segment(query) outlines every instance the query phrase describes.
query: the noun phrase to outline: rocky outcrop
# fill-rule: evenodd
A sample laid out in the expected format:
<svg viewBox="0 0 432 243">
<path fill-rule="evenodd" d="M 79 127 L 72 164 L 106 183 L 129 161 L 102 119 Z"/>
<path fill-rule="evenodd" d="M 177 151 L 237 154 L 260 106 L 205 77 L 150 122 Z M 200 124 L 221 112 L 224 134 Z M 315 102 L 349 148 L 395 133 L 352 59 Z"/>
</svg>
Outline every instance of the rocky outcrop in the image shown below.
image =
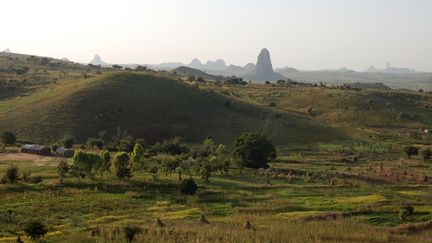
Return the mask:
<svg viewBox="0 0 432 243">
<path fill-rule="evenodd" d="M 192 60 L 192 61 L 188 66 L 188 67 L 196 69 L 205 70 L 211 70 L 222 71 L 227 69 L 227 67 L 225 61 L 221 59 L 219 59 L 215 61 L 207 61 L 207 63 L 206 64 L 200 63 L 202 62 L 198 59 L 196 58 Z"/>
<path fill-rule="evenodd" d="M 102 65 L 100 66 L 108 65 L 107 63 L 103 62 L 101 57 L 100 56 L 96 54 L 93 59 L 90 63 L 90 64 L 97 65 Z"/>
<path fill-rule="evenodd" d="M 266 48 L 262 49 L 262 50 L 258 56 L 257 61 L 256 67 L 254 71 L 246 75 L 245 74 L 245 78 L 249 80 L 260 81 L 274 81 L 286 78 L 273 70 L 273 68 L 269 51 Z"/>
</svg>

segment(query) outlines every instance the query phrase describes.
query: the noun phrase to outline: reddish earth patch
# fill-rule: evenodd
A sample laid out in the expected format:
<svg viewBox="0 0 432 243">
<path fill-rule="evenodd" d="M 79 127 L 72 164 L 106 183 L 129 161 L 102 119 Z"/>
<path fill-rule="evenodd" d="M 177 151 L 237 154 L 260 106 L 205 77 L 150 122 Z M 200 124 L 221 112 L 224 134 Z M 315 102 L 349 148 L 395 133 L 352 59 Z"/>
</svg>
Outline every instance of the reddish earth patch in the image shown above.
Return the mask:
<svg viewBox="0 0 432 243">
<path fill-rule="evenodd" d="M 34 154 L 20 153 L 0 153 L 0 161 L 33 161 L 40 160 L 46 157 L 43 156 L 35 155 Z"/>
</svg>

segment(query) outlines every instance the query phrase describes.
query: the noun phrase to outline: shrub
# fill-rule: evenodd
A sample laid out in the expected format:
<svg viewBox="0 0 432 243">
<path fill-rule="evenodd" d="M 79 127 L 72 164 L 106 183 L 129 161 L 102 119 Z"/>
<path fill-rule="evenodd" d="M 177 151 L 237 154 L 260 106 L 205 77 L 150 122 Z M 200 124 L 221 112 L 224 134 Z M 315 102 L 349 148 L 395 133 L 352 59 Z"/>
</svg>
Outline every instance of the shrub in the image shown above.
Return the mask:
<svg viewBox="0 0 432 243">
<path fill-rule="evenodd" d="M 63 160 L 62 161 L 61 160 L 57 166 L 57 172 L 59 176 L 59 181 L 61 185 L 62 183 L 64 178 L 69 171 L 70 168 L 68 162 Z"/>
<path fill-rule="evenodd" d="M 37 220 L 32 220 L 26 224 L 24 228 L 24 232 L 33 240 L 39 239 L 41 237 L 47 234 L 47 230 L 45 226 L 41 221 Z"/>
<path fill-rule="evenodd" d="M 401 208 L 404 209 L 408 211 L 411 216 L 414 212 L 414 207 L 413 207 L 409 205 L 405 206 Z"/>
<path fill-rule="evenodd" d="M 180 182 L 179 187 L 180 192 L 183 194 L 190 195 L 194 195 L 199 187 L 197 185 L 191 177 Z"/>
<path fill-rule="evenodd" d="M 424 162 L 426 162 L 430 160 L 432 156 L 432 152 L 430 148 L 426 148 L 428 149 L 421 150 L 423 151 L 421 152 Z"/>
<path fill-rule="evenodd" d="M 72 148 L 72 147 L 74 143 L 74 138 L 70 136 L 67 136 L 63 138 L 62 143 L 65 148 Z"/>
<path fill-rule="evenodd" d="M 141 228 L 137 226 L 125 226 L 124 229 L 126 240 L 129 242 L 133 241 L 135 237 L 135 235 L 141 233 Z"/>
<path fill-rule="evenodd" d="M 43 181 L 43 177 L 41 176 L 34 176 L 36 177 L 32 177 L 30 181 L 31 183 L 36 184 L 41 183 Z"/>
<path fill-rule="evenodd" d="M 3 144 L 10 145 L 14 144 L 16 141 L 16 137 L 14 133 L 10 132 L 3 132 L 1 136 L 1 140 Z"/>
<path fill-rule="evenodd" d="M 6 181 L 9 183 L 14 183 L 18 181 L 18 167 L 15 165 L 11 165 L 7 170 L 5 176 Z"/>
<path fill-rule="evenodd" d="M 411 215 L 407 209 L 401 209 L 399 212 L 399 218 L 402 220 L 404 220 Z"/>
<path fill-rule="evenodd" d="M 411 158 L 411 156 L 416 155 L 420 154 L 419 153 L 419 151 L 417 147 L 411 146 L 406 146 L 405 149 L 405 153 L 407 154 L 408 158 Z"/>
</svg>

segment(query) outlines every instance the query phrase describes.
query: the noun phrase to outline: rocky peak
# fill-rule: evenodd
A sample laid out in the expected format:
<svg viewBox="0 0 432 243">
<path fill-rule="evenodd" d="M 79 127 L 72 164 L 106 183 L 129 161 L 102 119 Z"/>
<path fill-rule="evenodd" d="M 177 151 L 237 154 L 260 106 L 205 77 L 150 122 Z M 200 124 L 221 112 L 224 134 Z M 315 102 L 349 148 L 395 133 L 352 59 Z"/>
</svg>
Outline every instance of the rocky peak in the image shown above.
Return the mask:
<svg viewBox="0 0 432 243">
<path fill-rule="evenodd" d="M 190 64 L 187 66 L 194 68 L 200 68 L 202 65 L 201 61 L 199 59 L 195 58 L 194 58 Z"/>
<path fill-rule="evenodd" d="M 274 72 L 269 51 L 265 48 L 263 49 L 262 49 L 258 57 L 256 67 L 257 73 L 267 74 L 272 73 Z"/>
</svg>

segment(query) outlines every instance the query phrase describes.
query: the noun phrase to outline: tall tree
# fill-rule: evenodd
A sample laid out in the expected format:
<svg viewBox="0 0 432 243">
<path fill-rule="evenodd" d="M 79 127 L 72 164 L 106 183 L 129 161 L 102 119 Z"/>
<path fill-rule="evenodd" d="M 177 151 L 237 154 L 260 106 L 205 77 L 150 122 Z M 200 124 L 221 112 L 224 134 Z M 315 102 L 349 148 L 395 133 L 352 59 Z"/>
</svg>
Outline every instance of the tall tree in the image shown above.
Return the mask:
<svg viewBox="0 0 432 243">
<path fill-rule="evenodd" d="M 133 177 L 132 176 L 130 165 L 130 158 L 128 154 L 124 152 L 120 152 L 118 153 L 117 153 L 114 160 L 114 164 L 116 171 L 116 173 L 117 177 L 121 179 Z"/>
<path fill-rule="evenodd" d="M 272 143 L 264 136 L 253 133 L 243 133 L 235 142 L 233 150 L 233 158 L 237 163 L 240 168 L 246 167 L 251 168 L 263 168 L 267 167 L 269 161 L 276 158 L 276 151 Z"/>
</svg>

